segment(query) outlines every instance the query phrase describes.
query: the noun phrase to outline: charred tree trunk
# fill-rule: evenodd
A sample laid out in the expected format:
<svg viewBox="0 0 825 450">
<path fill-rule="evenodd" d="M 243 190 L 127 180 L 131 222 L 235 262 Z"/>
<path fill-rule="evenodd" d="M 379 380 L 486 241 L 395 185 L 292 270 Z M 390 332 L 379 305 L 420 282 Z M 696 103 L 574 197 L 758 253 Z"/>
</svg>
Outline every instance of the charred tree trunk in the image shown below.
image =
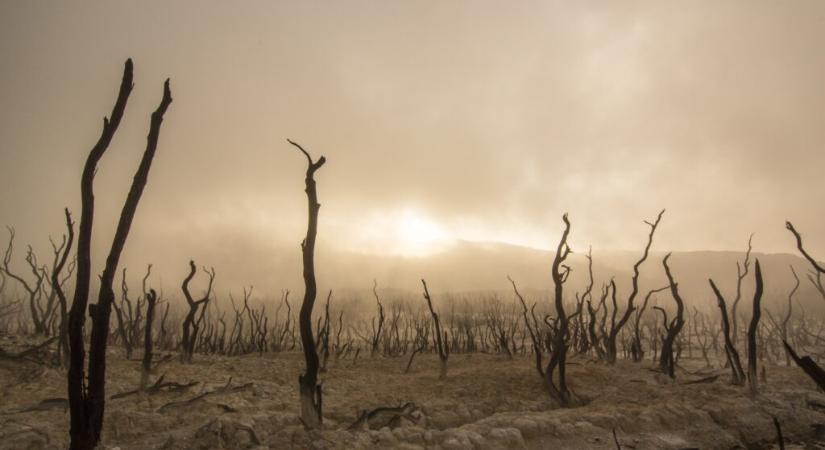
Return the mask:
<svg viewBox="0 0 825 450">
<path fill-rule="evenodd" d="M 760 317 L 761 319 L 761 299 L 763 292 L 763 279 L 760 264 L 758 259 L 755 260 L 755 274 L 756 284 L 753 305 L 753 313 L 748 332 L 748 383 L 751 394 L 756 394 L 758 389 L 757 368 L 757 347 L 756 338 Z"/>
<path fill-rule="evenodd" d="M 181 288 L 188 305 L 189 309 L 182 325 L 181 352 L 181 361 L 187 363 L 191 362 L 197 337 L 198 328 L 195 322 L 195 318 L 199 309 L 204 312 L 211 296 L 215 273 L 214 267 L 208 270 L 204 267 L 203 271 L 207 274 L 209 278 L 207 290 L 203 297 L 198 300 L 194 300 L 189 289 L 189 284 L 196 274 L 196 266 L 194 261 L 190 260 L 190 270 L 187 276 L 182 283 Z"/>
<path fill-rule="evenodd" d="M 813 275 L 809 274 L 808 278 L 825 301 L 825 286 L 823 286 L 822 275 L 825 274 L 825 268 L 813 257 L 804 249 L 801 236 L 794 227 L 792 223 L 788 221 L 786 224 L 786 228 L 794 235 L 798 250 L 811 265 L 813 269 Z"/>
<path fill-rule="evenodd" d="M 668 260 L 671 254 L 667 254 L 663 260 L 663 264 L 669 282 L 672 295 L 677 306 L 677 310 L 675 315 L 671 322 L 666 326 L 666 334 L 664 339 L 660 356 L 660 369 L 671 378 L 675 378 L 675 364 L 673 350 L 673 345 L 684 324 L 684 303 L 678 291 L 678 283 L 675 282 L 668 265 Z"/>
<path fill-rule="evenodd" d="M 449 349 L 447 332 L 442 330 L 442 328 L 439 316 L 435 311 L 428 290 L 427 285 L 424 279 L 421 279 L 424 291 L 424 298 L 426 299 L 431 315 L 434 327 L 433 331 L 435 336 L 435 342 L 441 364 L 439 379 L 445 379 L 447 375 L 447 366 L 449 355 Z"/>
<path fill-rule="evenodd" d="M 163 97 L 158 108 L 152 115 L 147 145 L 123 207 L 101 280 L 98 304 L 89 305 L 89 311 L 92 321 L 89 355 L 88 382 L 84 373 L 85 352 L 83 338 L 83 331 L 89 291 L 91 264 L 90 249 L 92 225 L 94 213 L 93 181 L 97 164 L 107 149 L 120 122 L 132 87 L 132 61 L 127 59 L 118 98 L 111 115 L 111 120 L 105 119 L 102 135 L 91 151 L 85 165 L 81 180 L 81 217 L 78 240 L 78 265 L 74 299 L 69 318 L 69 338 L 71 355 L 68 376 L 68 391 L 71 416 L 70 437 L 70 449 L 93 449 L 99 442 L 104 417 L 105 397 L 106 349 L 108 339 L 110 314 L 114 298 L 113 283 L 118 263 L 144 188 L 156 149 L 163 116 L 172 100 L 168 78 L 164 85 Z"/>
<path fill-rule="evenodd" d="M 141 380 L 140 387 L 142 390 L 146 387 L 151 370 L 153 346 L 152 335 L 152 327 L 154 318 L 154 314 L 157 300 L 157 295 L 154 289 L 151 289 L 146 295 L 147 302 L 146 323 L 144 331 L 144 352 L 142 360 Z"/>
<path fill-rule="evenodd" d="M 744 260 L 741 265 L 737 261 L 737 280 L 736 295 L 733 302 L 731 311 L 732 329 L 732 340 L 735 346 L 738 342 L 739 337 L 738 326 L 738 306 L 741 299 L 741 289 L 744 278 L 748 275 L 750 266 L 750 257 L 752 249 L 752 242 L 753 234 L 749 237 L 748 246 Z"/>
<path fill-rule="evenodd" d="M 640 274 L 639 268 L 647 259 L 656 229 L 660 222 L 665 210 L 662 210 L 653 223 L 646 221 L 644 222 L 651 228 L 648 237 L 648 241 L 641 258 L 633 265 L 632 289 L 627 301 L 627 306 L 624 313 L 618 323 L 612 322 L 610 331 L 606 339 L 606 361 L 610 364 L 614 364 L 617 356 L 617 349 L 616 340 L 621 330 L 630 318 L 635 309 L 634 302 L 639 290 L 638 279 Z M 613 284 L 613 294 L 614 302 L 616 293 L 615 284 Z M 616 313 L 616 309 L 614 305 L 614 318 Z"/>
<path fill-rule="evenodd" d="M 568 348 L 569 322 L 563 304 L 563 285 L 569 276 L 570 268 L 562 264 L 569 255 L 571 250 L 567 243 L 570 228 L 570 224 L 566 212 L 562 219 L 565 225 L 564 230 L 555 254 L 551 270 L 551 274 L 554 285 L 554 304 L 557 316 L 551 340 L 552 346 L 550 360 L 545 371 L 545 382 L 550 395 L 564 407 L 570 406 L 572 402 L 570 391 L 567 386 L 566 375 L 566 357 Z"/>
<path fill-rule="evenodd" d="M 52 271 L 52 285 L 59 301 L 60 313 L 60 324 L 58 333 L 59 339 L 59 347 L 60 363 L 67 368 L 69 364 L 68 316 L 68 308 L 66 296 L 62 287 L 62 282 L 59 276 L 65 266 L 69 254 L 74 240 L 74 224 L 71 219 L 71 215 L 68 208 L 64 209 L 68 236 L 64 245 L 62 254 Z"/>
<path fill-rule="evenodd" d="M 728 317 L 725 299 L 711 278 L 709 281 L 710 285 L 716 295 L 721 314 L 721 323 L 723 334 L 727 361 L 732 371 L 732 384 L 736 385 L 740 385 L 744 384 L 745 376 L 739 355 L 731 336 L 730 323 Z"/>
<path fill-rule="evenodd" d="M 306 236 L 301 245 L 303 260 L 303 275 L 305 286 L 305 292 L 299 315 L 299 326 L 306 366 L 305 373 L 299 376 L 299 388 L 301 404 L 301 418 L 305 426 L 310 429 L 320 429 L 322 424 L 322 394 L 321 387 L 317 381 L 319 369 L 319 358 L 312 330 L 312 313 L 317 293 L 314 263 L 314 252 L 317 232 L 318 216 L 320 205 L 317 198 L 316 183 L 314 179 L 315 172 L 322 167 L 326 160 L 322 155 L 315 163 L 308 152 L 295 142 L 288 140 L 288 142 L 299 149 L 305 156 L 308 162 L 305 180 L 305 190 L 308 202 L 308 224 Z"/>
</svg>

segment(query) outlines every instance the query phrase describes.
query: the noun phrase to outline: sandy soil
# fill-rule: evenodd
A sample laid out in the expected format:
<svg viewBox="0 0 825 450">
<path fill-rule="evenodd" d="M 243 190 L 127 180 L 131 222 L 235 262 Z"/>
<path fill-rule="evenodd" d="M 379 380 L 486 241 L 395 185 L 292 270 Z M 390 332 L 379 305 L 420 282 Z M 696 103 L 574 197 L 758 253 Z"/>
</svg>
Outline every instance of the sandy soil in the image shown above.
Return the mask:
<svg viewBox="0 0 825 450">
<path fill-rule="evenodd" d="M 561 410 L 549 400 L 528 356 L 508 358 L 497 355 L 451 355 L 447 380 L 438 381 L 438 358 L 433 355 L 417 356 L 410 374 L 403 373 L 407 358 L 363 358 L 332 361 L 323 377 L 325 430 L 307 433 L 298 419 L 297 379 L 304 361 L 298 352 L 230 357 L 196 355 L 195 362 L 187 366 L 174 361 L 161 365 L 158 375 L 165 374 L 165 381 L 200 383 L 181 392 L 144 393 L 107 401 L 103 448 L 137 449 L 356 448 L 440 449 L 503 448 L 614 449 L 613 429 L 623 449 L 686 449 L 777 448 L 772 416 L 779 418 L 789 448 L 825 448 L 816 443 L 825 439 L 825 398 L 798 368 L 769 366 L 758 396 L 751 397 L 745 388 L 728 385 L 728 371 L 704 369 L 699 376 L 685 373 L 699 369 L 699 362 L 683 361 L 685 367 L 675 384 L 649 369 L 650 363 L 635 364 L 621 360 L 614 368 L 576 356 L 569 367 L 569 381 L 582 406 Z M 0 367 L 0 449 L 66 448 L 67 444 L 68 415 L 62 402 L 44 404 L 44 410 L 30 410 L 45 399 L 65 397 L 65 373 L 30 363 L 1 362 Z M 394 426 L 368 430 L 347 431 L 361 410 L 407 403 L 416 404 L 415 420 L 402 420 Z M 137 388 L 139 363 L 125 360 L 118 348 L 111 350 L 109 361 L 108 396 Z M 716 382 L 690 385 L 681 384 L 712 372 L 722 374 Z M 167 404 L 191 399 L 226 385 L 231 376 L 230 389 L 181 405 Z"/>
</svg>

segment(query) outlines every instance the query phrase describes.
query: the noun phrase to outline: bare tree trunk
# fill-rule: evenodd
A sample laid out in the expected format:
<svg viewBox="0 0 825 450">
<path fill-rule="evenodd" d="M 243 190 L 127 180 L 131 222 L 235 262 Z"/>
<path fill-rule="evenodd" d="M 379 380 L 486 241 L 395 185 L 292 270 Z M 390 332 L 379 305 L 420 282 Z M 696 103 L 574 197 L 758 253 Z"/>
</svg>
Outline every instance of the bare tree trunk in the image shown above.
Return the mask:
<svg viewBox="0 0 825 450">
<path fill-rule="evenodd" d="M 427 285 L 424 279 L 421 279 L 424 291 L 424 297 L 426 300 L 430 311 L 434 326 L 433 333 L 435 337 L 435 342 L 441 364 L 440 369 L 439 379 L 446 379 L 448 368 L 449 348 L 446 331 L 442 331 L 442 328 L 439 316 L 435 311 L 428 290 Z"/>
<path fill-rule="evenodd" d="M 748 383 L 751 394 L 756 394 L 758 386 L 757 371 L 757 349 L 756 336 L 761 315 L 761 299 L 763 292 L 763 280 L 759 260 L 755 260 L 755 272 L 756 284 L 753 305 L 753 313 L 748 332 Z"/>
<path fill-rule="evenodd" d="M 182 283 L 181 288 L 188 305 L 189 309 L 182 325 L 181 352 L 181 361 L 187 363 L 191 362 L 197 337 L 198 328 L 195 323 L 195 317 L 200 306 L 202 314 L 204 312 L 211 296 L 215 273 L 214 267 L 208 270 L 204 267 L 203 270 L 209 277 L 208 286 L 207 290 L 203 297 L 198 300 L 194 300 L 189 289 L 189 284 L 195 275 L 197 270 L 194 261 L 190 260 L 190 271 Z"/>
<path fill-rule="evenodd" d="M 83 340 L 83 330 L 88 299 L 91 267 L 90 248 L 94 206 L 93 181 L 97 164 L 107 149 L 122 117 L 132 86 L 132 60 L 127 60 L 118 97 L 110 120 L 105 119 L 102 135 L 88 157 L 81 180 L 81 197 L 82 205 L 78 241 L 78 265 L 74 299 L 69 318 L 69 336 L 71 355 L 68 376 L 68 390 L 71 416 L 70 449 L 93 449 L 99 442 L 103 423 L 105 399 L 106 346 L 108 341 L 109 323 L 112 303 L 114 299 L 113 282 L 120 256 L 126 241 L 139 201 L 148 178 L 148 174 L 156 149 L 163 116 L 172 100 L 168 78 L 165 83 L 163 97 L 157 110 L 152 114 L 147 146 L 125 202 L 101 279 L 101 286 L 97 304 L 90 305 L 89 312 L 92 319 L 92 326 L 89 355 L 88 380 L 85 384 L 84 368 L 85 352 Z"/>
<path fill-rule="evenodd" d="M 684 303 L 678 291 L 678 284 L 675 282 L 668 265 L 668 260 L 671 254 L 667 254 L 663 260 L 663 264 L 667 277 L 669 281 L 672 295 L 677 305 L 677 311 L 675 316 L 669 324 L 666 323 L 666 335 L 664 340 L 660 357 L 660 368 L 671 378 L 675 378 L 675 364 L 673 352 L 673 345 L 684 324 Z"/>
<path fill-rule="evenodd" d="M 152 354 L 153 349 L 152 334 L 152 328 L 157 298 L 157 294 L 153 288 L 146 295 L 147 302 L 146 323 L 144 331 L 144 352 L 142 362 L 142 366 L 140 388 L 145 390 L 151 370 Z"/>
<path fill-rule="evenodd" d="M 299 376 L 299 388 L 301 403 L 301 418 L 305 426 L 310 429 L 319 429 L 322 425 L 322 394 L 321 387 L 317 382 L 320 362 L 312 330 L 312 313 L 317 294 L 317 290 L 314 265 L 314 252 L 317 232 L 318 214 L 320 207 L 317 197 L 316 184 L 314 177 L 315 172 L 322 167 L 326 160 L 322 155 L 315 163 L 308 152 L 295 142 L 288 140 L 289 143 L 296 147 L 306 156 L 308 163 L 305 180 L 305 190 L 308 201 L 308 224 L 306 236 L 301 245 L 303 260 L 303 275 L 305 286 L 305 293 L 299 315 L 299 326 L 306 366 L 306 372 Z"/>
<path fill-rule="evenodd" d="M 68 237 L 63 248 L 63 253 L 52 271 L 52 286 L 58 298 L 60 309 L 60 324 L 58 333 L 59 339 L 59 353 L 61 357 L 61 363 L 68 368 L 69 362 L 68 318 L 68 309 L 66 296 L 63 290 L 61 281 L 59 276 L 65 265 L 74 240 L 74 224 L 71 219 L 71 215 L 68 208 L 64 209 L 68 234 Z"/>
<path fill-rule="evenodd" d="M 545 383 L 550 395 L 564 407 L 570 406 L 572 399 L 566 383 L 566 356 L 568 348 L 569 322 L 563 304 L 563 285 L 569 276 L 570 270 L 568 266 L 562 265 L 571 251 L 567 243 L 567 239 L 570 231 L 570 224 L 566 212 L 562 218 L 565 225 L 564 230 L 555 254 L 551 270 L 551 274 L 554 285 L 554 303 L 556 311 L 556 325 L 551 338 L 552 346 L 550 360 L 545 371 Z"/>
<path fill-rule="evenodd" d="M 619 333 L 628 320 L 635 309 L 634 302 L 639 290 L 638 279 L 640 274 L 639 268 L 647 259 L 656 229 L 660 222 L 665 210 L 662 210 L 653 223 L 646 221 L 645 222 L 650 228 L 650 232 L 648 236 L 648 241 L 641 258 L 633 265 L 632 289 L 627 301 L 627 308 L 617 324 L 612 320 L 611 328 L 606 340 L 606 361 L 610 364 L 614 364 L 617 356 L 617 351 L 616 340 Z M 614 283 L 613 288 L 613 298 L 615 303 L 616 288 Z M 615 319 L 616 310 L 615 305 L 613 313 Z"/>
<path fill-rule="evenodd" d="M 740 357 L 730 333 L 730 327 L 725 300 L 723 296 L 711 278 L 709 281 L 710 285 L 716 296 L 721 314 L 721 323 L 724 339 L 727 362 L 732 371 L 732 384 L 737 385 L 742 385 L 745 380 L 745 374 L 742 368 Z"/>
<path fill-rule="evenodd" d="M 737 260 L 737 280 L 736 295 L 733 302 L 731 311 L 732 329 L 732 340 L 735 346 L 738 342 L 739 337 L 738 326 L 738 306 L 741 299 L 741 289 L 744 278 L 748 275 L 750 266 L 750 257 L 752 249 L 752 242 L 753 234 L 749 236 L 748 247 L 744 260 L 741 266 Z"/>
</svg>

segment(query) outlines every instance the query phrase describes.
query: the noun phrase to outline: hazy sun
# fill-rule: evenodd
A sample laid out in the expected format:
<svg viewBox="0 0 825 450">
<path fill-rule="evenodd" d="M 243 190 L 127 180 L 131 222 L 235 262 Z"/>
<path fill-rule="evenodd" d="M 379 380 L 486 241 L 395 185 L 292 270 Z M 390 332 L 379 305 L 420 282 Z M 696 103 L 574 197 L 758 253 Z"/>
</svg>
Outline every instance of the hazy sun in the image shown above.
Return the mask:
<svg viewBox="0 0 825 450">
<path fill-rule="evenodd" d="M 402 253 L 427 253 L 433 250 L 433 247 L 444 242 L 450 238 L 449 233 L 441 226 L 426 216 L 419 212 L 412 209 L 405 209 L 395 218 L 395 237 L 402 248 Z"/>
<path fill-rule="evenodd" d="M 454 239 L 453 233 L 421 210 L 408 208 L 377 212 L 361 219 L 357 232 L 359 247 L 363 249 L 368 248 L 378 253 L 391 254 L 398 254 L 406 256 L 424 256 L 435 252 L 445 247 Z"/>
</svg>

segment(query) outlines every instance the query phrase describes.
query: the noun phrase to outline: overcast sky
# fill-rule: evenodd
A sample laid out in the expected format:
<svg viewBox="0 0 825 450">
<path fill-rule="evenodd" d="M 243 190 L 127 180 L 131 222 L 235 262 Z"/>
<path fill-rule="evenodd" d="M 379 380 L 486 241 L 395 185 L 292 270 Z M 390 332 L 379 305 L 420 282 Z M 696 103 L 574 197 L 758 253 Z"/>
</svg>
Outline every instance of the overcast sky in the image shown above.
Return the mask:
<svg viewBox="0 0 825 450">
<path fill-rule="evenodd" d="M 751 231 L 757 251 L 795 252 L 783 220 L 792 219 L 814 253 L 825 258 L 825 1 L 563 2 L 437 2 L 433 1 L 307 2 L 137 2 L 127 1 L 37 2 L 19 0 L 0 2 L 0 223 L 16 226 L 21 246 L 28 241 L 45 251 L 47 234 L 62 234 L 62 207 L 69 206 L 79 217 L 79 179 L 84 161 L 112 107 L 126 57 L 135 59 L 135 87 L 118 134 L 99 167 L 96 183 L 95 247 L 100 256 L 110 243 L 117 216 L 145 144 L 150 113 L 160 101 L 163 80 L 170 76 L 174 100 L 163 124 L 158 151 L 126 250 L 126 262 L 184 262 L 216 247 L 230 255 L 238 245 L 296 251 L 305 228 L 304 158 L 284 141 L 289 137 L 329 161 L 317 175 L 321 208 L 319 243 L 322 248 L 397 253 L 424 253 L 442 240 L 459 239 L 500 241 L 550 249 L 559 239 L 561 213 L 569 211 L 574 230 L 570 240 L 576 248 L 639 249 L 647 231 L 642 221 L 667 208 L 655 246 L 660 250 L 743 249 Z"/>
</svg>

